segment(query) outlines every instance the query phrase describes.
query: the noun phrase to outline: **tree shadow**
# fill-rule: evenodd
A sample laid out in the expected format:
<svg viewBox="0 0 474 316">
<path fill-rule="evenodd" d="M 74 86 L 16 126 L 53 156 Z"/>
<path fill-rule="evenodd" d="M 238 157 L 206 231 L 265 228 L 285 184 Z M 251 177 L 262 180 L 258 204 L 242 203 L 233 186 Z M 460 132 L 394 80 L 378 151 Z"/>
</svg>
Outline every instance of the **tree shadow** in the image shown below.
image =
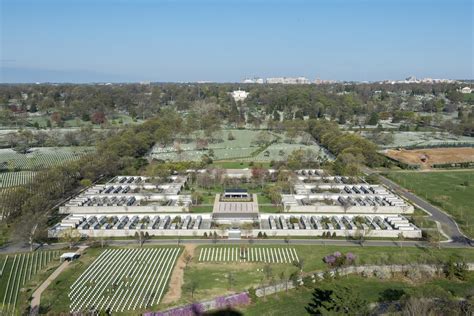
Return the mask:
<svg viewBox="0 0 474 316">
<path fill-rule="evenodd" d="M 400 289 L 386 289 L 380 293 L 378 300 L 380 302 L 389 302 L 396 301 L 400 300 L 402 296 L 406 294 L 404 290 Z"/>
<path fill-rule="evenodd" d="M 244 314 L 236 310 L 235 310 L 228 308 L 229 309 L 215 311 L 211 312 L 208 312 L 203 315 L 207 316 L 243 316 Z"/>
</svg>

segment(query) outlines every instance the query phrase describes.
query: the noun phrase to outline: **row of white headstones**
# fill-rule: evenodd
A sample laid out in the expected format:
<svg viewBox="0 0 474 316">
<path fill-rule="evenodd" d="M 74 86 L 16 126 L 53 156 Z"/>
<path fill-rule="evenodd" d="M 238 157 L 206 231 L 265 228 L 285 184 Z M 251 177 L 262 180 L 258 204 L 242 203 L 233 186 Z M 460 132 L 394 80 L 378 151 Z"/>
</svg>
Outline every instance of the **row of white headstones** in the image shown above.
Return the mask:
<svg viewBox="0 0 474 316">
<path fill-rule="evenodd" d="M 100 309 L 109 309 L 116 312 L 120 312 L 142 308 L 159 303 L 165 289 L 166 284 L 179 253 L 179 247 L 171 248 L 157 248 L 106 250 L 93 263 L 71 286 L 69 297 L 71 301 L 70 308 L 71 312 L 84 310 L 93 306 Z"/>
<path fill-rule="evenodd" d="M 236 261 L 241 262 L 254 262 L 277 263 L 291 263 L 299 260 L 298 256 L 294 248 L 277 248 L 265 247 L 247 248 L 225 247 L 210 247 L 208 248 L 202 248 L 199 255 L 198 262 L 205 262 L 207 261 L 216 262 Z"/>
</svg>

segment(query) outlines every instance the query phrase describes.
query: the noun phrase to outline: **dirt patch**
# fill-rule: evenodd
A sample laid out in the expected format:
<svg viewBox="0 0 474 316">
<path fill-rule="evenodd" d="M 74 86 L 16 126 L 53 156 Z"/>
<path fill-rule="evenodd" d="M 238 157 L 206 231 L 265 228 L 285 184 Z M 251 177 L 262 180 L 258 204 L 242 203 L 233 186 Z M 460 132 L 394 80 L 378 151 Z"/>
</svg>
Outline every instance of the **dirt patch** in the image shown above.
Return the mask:
<svg viewBox="0 0 474 316">
<path fill-rule="evenodd" d="M 182 292 L 182 286 L 184 283 L 184 269 L 186 265 L 184 258 L 185 254 L 190 254 L 194 257 L 195 256 L 194 252 L 197 245 L 190 244 L 185 245 L 185 249 L 181 255 L 178 259 L 171 276 L 169 283 L 169 289 L 162 301 L 163 304 L 167 304 L 172 303 L 177 301 L 181 298 Z"/>
<path fill-rule="evenodd" d="M 428 169 L 435 164 L 453 163 L 470 162 L 474 161 L 474 148 L 468 147 L 459 147 L 457 148 L 433 148 L 427 149 L 405 150 L 404 149 L 398 150 L 387 150 L 385 155 L 393 159 L 409 164 L 416 164 Z"/>
</svg>

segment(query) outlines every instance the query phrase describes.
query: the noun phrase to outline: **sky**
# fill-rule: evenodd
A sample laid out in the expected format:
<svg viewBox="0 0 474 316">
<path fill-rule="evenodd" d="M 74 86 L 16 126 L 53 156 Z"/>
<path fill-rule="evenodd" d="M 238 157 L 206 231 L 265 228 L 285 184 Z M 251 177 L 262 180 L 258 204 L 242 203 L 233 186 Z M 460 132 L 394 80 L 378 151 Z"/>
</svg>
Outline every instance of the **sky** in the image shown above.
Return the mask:
<svg viewBox="0 0 474 316">
<path fill-rule="evenodd" d="M 409 76 L 457 79 L 473 79 L 474 12 L 472 0 L 315 0 L 311 1 L 295 0 L 180 0 L 1 0 L 1 13 L 0 82 L 178 82 L 197 81 L 238 82 L 248 77 L 304 76 L 312 80 L 316 78 L 338 80 L 371 81 L 389 79 L 403 79 Z"/>
</svg>

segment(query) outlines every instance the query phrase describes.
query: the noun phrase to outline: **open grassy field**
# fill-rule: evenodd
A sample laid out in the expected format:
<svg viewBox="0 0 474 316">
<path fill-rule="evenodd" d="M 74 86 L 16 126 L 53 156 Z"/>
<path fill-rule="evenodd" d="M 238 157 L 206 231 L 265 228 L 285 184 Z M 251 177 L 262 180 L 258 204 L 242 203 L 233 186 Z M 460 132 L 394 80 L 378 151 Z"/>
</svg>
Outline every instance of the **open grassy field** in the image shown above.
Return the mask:
<svg viewBox="0 0 474 316">
<path fill-rule="evenodd" d="M 448 213 L 452 215 L 460 226 L 463 232 L 472 238 L 474 234 L 474 171 L 447 171 L 425 172 L 418 172 L 392 172 L 388 174 L 389 178 L 413 192 L 421 197 L 438 206 Z"/>
<path fill-rule="evenodd" d="M 460 297 L 464 297 L 470 294 L 473 288 L 474 280 L 474 273 L 469 273 L 468 280 L 463 282 L 441 278 L 437 278 L 417 283 L 409 282 L 402 279 L 381 280 L 377 278 L 366 278 L 359 276 L 351 275 L 337 280 L 316 284 L 315 285 L 330 289 L 335 285 L 346 286 L 359 293 L 362 298 L 372 303 L 398 299 L 405 294 L 418 293 L 435 293 L 446 292 L 447 296 Z M 248 306 L 240 309 L 243 314 L 251 316 L 306 315 L 305 307 L 311 301 L 312 293 L 312 288 L 300 287 L 300 288 L 272 295 L 259 299 Z"/>
<path fill-rule="evenodd" d="M 299 258 L 303 263 L 303 272 L 324 271 L 327 267 L 323 260 L 324 256 L 339 251 L 343 253 L 351 252 L 356 255 L 355 265 L 369 264 L 398 264 L 425 263 L 446 261 L 453 256 L 469 262 L 474 262 L 474 252 L 468 249 L 443 249 L 425 248 L 427 249 L 408 247 L 401 248 L 387 247 L 355 247 L 295 245 L 291 244 L 280 248 L 294 248 Z M 184 291 L 181 303 L 189 303 L 194 301 L 245 290 L 251 287 L 256 287 L 269 282 L 265 278 L 264 268 L 267 263 L 243 262 L 211 262 L 199 260 L 200 251 L 209 245 L 196 248 L 193 260 L 185 271 L 184 278 L 186 284 L 194 281 L 199 284 L 192 299 L 190 293 Z M 299 269 L 290 263 L 270 263 L 272 278 L 278 281 L 282 272 L 287 276 Z M 265 246 L 247 245 L 245 247 L 258 248 L 264 248 Z M 216 248 L 231 248 L 230 246 L 220 245 L 215 245 Z M 233 282 L 229 284 L 229 274 L 232 274 Z"/>
</svg>

